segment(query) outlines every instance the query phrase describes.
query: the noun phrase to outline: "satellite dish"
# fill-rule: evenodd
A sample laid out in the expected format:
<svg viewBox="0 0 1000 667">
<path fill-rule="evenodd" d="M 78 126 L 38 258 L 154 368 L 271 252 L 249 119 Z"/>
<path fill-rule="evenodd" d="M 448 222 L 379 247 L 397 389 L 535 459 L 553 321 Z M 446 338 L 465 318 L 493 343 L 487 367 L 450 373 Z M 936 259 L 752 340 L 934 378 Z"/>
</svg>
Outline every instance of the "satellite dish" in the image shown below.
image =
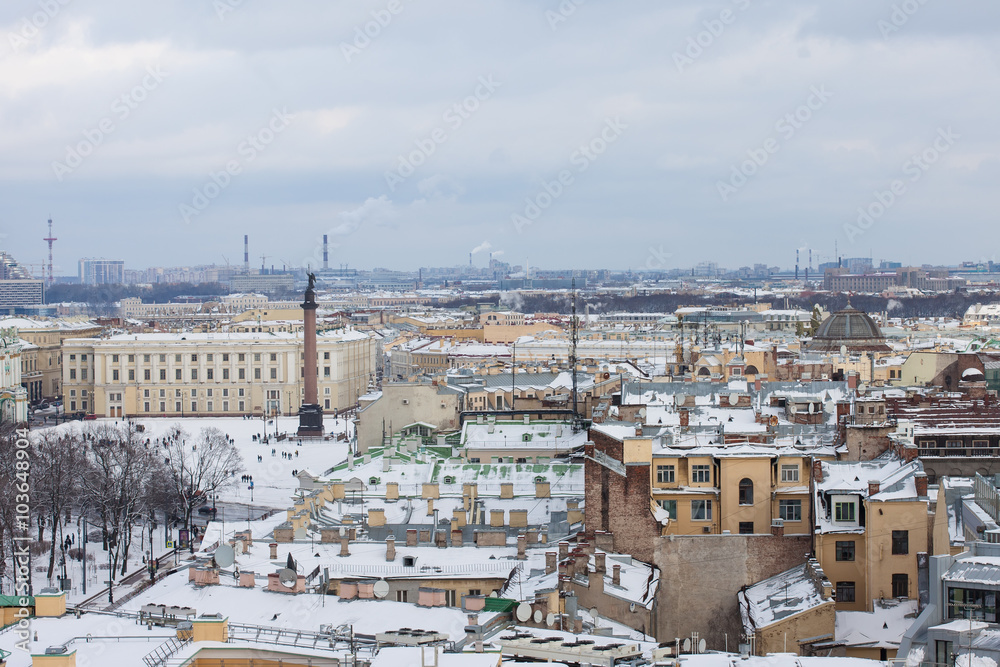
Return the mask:
<svg viewBox="0 0 1000 667">
<path fill-rule="evenodd" d="M 522 623 L 528 621 L 531 617 L 532 614 L 531 605 L 525 602 L 522 602 L 516 607 L 515 614 L 517 620 Z"/>
<path fill-rule="evenodd" d="M 376 598 L 380 599 L 384 599 L 388 595 L 389 591 L 389 587 L 388 583 L 384 580 L 379 580 L 374 583 L 373 588 L 373 593 Z"/>
<path fill-rule="evenodd" d="M 551 612 L 547 614 L 545 621 L 547 626 L 551 628 L 555 625 L 556 617 L 554 613 Z"/>
<path fill-rule="evenodd" d="M 287 587 L 294 587 L 297 582 L 297 574 L 295 571 L 288 568 L 283 568 L 278 573 L 280 583 Z"/>
<path fill-rule="evenodd" d="M 682 650 L 683 652 L 690 653 L 691 649 L 691 641 L 689 638 L 685 638 L 682 643 Z"/>
<path fill-rule="evenodd" d="M 339 530 L 339 533 L 340 537 L 344 537 L 347 533 L 345 526 L 341 526 Z"/>
<path fill-rule="evenodd" d="M 589 610 L 589 612 L 596 626 L 596 624 L 600 614 L 598 608 L 594 607 Z"/>
<path fill-rule="evenodd" d="M 498 595 L 496 591 L 492 591 L 489 596 L 490 598 L 494 598 L 494 599 L 498 598 Z"/>
<path fill-rule="evenodd" d="M 847 349 L 846 345 L 841 345 L 840 351 L 840 355 L 845 357 L 847 353 Z"/>
<path fill-rule="evenodd" d="M 698 648 L 698 652 L 700 653 L 704 653 L 706 649 L 706 640 L 704 639 L 700 639 L 699 641 Z"/>
<path fill-rule="evenodd" d="M 533 619 L 535 623 L 541 623 L 543 619 L 543 615 L 541 610 L 536 610 L 533 615 Z"/>
<path fill-rule="evenodd" d="M 226 568 L 234 564 L 235 558 L 235 552 L 232 546 L 225 544 L 218 547 L 215 551 L 213 557 L 217 565 L 221 568 Z"/>
</svg>

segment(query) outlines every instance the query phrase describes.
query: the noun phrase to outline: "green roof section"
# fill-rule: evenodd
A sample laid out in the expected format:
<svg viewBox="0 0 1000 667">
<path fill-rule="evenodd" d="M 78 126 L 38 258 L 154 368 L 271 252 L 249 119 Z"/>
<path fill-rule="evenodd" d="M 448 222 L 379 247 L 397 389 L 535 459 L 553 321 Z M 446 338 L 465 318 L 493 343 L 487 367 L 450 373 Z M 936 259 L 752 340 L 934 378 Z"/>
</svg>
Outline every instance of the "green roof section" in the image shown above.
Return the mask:
<svg viewBox="0 0 1000 667">
<path fill-rule="evenodd" d="M 510 612 L 516 607 L 518 603 L 516 600 L 501 598 L 486 597 L 484 611 L 489 612 Z"/>
<path fill-rule="evenodd" d="M 34 597 L 28 596 L 0 595 L 0 608 L 20 607 L 25 606 L 31 607 L 35 605 Z M 26 605 L 22 605 L 21 601 L 25 599 L 29 600 Z"/>
</svg>

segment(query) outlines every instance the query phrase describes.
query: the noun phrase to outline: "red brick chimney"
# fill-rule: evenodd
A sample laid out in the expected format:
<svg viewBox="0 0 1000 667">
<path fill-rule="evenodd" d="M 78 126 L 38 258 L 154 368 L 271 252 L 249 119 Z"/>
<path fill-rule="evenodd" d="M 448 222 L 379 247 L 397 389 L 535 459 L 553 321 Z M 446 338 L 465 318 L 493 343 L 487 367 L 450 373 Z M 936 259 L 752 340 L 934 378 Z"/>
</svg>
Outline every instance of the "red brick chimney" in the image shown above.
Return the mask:
<svg viewBox="0 0 1000 667">
<path fill-rule="evenodd" d="M 688 427 L 690 422 L 690 415 L 689 410 L 685 409 L 681 409 L 679 412 L 680 420 L 680 427 Z"/>
<path fill-rule="evenodd" d="M 546 552 L 545 556 L 546 560 L 545 573 L 550 574 L 556 570 L 557 566 L 557 552 Z"/>
<path fill-rule="evenodd" d="M 848 388 L 852 390 L 856 390 L 858 386 L 858 377 L 857 373 L 852 371 L 848 373 L 847 381 L 848 383 Z"/>
<path fill-rule="evenodd" d="M 926 473 L 920 472 L 915 474 L 915 480 L 917 496 L 923 498 L 928 496 L 928 479 Z"/>
<path fill-rule="evenodd" d="M 558 556 L 560 561 L 564 560 L 568 556 L 569 550 L 569 543 L 564 541 L 558 543 Z"/>
<path fill-rule="evenodd" d="M 395 539 L 393 535 L 389 535 L 386 539 L 386 561 L 390 562 L 395 560 Z"/>
<path fill-rule="evenodd" d="M 822 468 L 822 460 L 815 459 L 812 464 L 813 468 L 813 477 L 814 481 L 818 483 L 822 482 L 824 478 Z"/>
<path fill-rule="evenodd" d="M 869 480 L 868 485 L 868 493 L 869 497 L 878 494 L 880 490 L 880 480 Z"/>
<path fill-rule="evenodd" d="M 771 528 L 771 532 L 772 536 L 777 537 L 783 537 L 784 533 L 784 527 L 782 519 L 778 518 L 772 520 Z"/>
</svg>

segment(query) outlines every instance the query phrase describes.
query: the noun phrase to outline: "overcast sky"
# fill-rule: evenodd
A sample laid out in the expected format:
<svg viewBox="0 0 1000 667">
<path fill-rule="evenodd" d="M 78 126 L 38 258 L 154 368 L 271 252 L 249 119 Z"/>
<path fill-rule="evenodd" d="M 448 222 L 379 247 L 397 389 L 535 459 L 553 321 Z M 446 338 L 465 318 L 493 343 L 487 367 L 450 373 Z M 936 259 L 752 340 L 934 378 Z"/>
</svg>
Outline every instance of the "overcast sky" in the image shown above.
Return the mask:
<svg viewBox="0 0 1000 667">
<path fill-rule="evenodd" d="M 710 260 L 732 267 L 760 262 L 791 267 L 797 247 L 813 247 L 815 262 L 861 255 L 913 263 L 997 259 L 999 5 L 994 1 L 899 0 L 769 1 L 452 0 L 186 0 L 127 3 L 109 0 L 4 0 L 0 19 L 0 247 L 26 263 L 42 262 L 47 217 L 54 218 L 56 274 L 74 274 L 80 256 L 124 258 L 128 268 L 242 262 L 242 234 L 250 234 L 251 264 L 319 264 L 321 234 L 331 235 L 331 265 L 404 268 L 464 264 L 476 247 L 475 263 L 485 266 L 490 250 L 511 263 L 551 268 L 673 268 Z"/>
</svg>

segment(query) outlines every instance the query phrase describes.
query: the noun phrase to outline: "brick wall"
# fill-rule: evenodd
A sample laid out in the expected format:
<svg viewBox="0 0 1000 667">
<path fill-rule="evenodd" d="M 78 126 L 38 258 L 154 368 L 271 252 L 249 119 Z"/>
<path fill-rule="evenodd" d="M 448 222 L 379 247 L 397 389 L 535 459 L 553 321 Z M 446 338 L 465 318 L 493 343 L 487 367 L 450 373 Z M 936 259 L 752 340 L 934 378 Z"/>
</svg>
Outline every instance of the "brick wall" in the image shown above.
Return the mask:
<svg viewBox="0 0 1000 667">
<path fill-rule="evenodd" d="M 655 540 L 661 533 L 659 524 L 654 520 L 650 507 L 650 465 L 628 465 L 625 477 L 587 458 L 585 465 L 585 523 L 588 531 L 609 531 L 614 533 L 614 545 L 616 550 L 622 553 L 628 553 L 641 560 L 649 562 L 653 554 Z M 590 440 L 595 444 L 587 446 L 587 453 L 592 456 L 595 450 L 600 451 L 619 462 L 623 459 L 622 442 L 591 429 Z"/>
</svg>

